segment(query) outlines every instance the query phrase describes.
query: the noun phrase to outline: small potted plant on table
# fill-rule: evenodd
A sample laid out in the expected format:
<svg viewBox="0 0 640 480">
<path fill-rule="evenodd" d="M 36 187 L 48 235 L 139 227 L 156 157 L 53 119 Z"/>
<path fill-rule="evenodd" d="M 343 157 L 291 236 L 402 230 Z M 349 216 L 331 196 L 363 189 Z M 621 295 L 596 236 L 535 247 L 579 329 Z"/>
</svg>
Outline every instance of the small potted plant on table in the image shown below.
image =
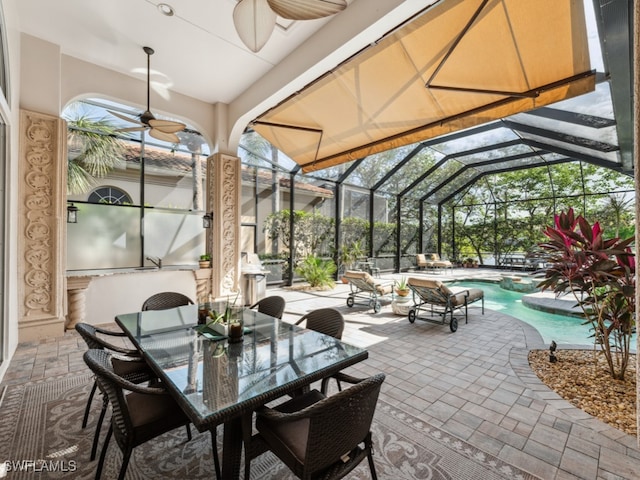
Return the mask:
<svg viewBox="0 0 640 480">
<path fill-rule="evenodd" d="M 397 295 L 401 297 L 405 297 L 410 293 L 410 289 L 408 285 L 406 277 L 402 276 L 399 280 L 395 281 L 395 292 Z"/>
</svg>

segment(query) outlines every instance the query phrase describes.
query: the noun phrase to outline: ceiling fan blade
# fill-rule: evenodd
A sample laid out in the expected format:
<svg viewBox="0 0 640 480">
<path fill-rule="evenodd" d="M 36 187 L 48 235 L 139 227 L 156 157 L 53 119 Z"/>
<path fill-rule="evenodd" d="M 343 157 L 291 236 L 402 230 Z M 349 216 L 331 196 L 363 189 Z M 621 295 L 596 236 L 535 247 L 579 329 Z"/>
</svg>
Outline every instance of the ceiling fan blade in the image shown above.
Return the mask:
<svg viewBox="0 0 640 480">
<path fill-rule="evenodd" d="M 173 143 L 180 143 L 179 137 L 173 133 L 165 133 L 154 128 L 149 129 L 149 135 L 159 140 L 168 142 Z"/>
<path fill-rule="evenodd" d="M 110 114 L 122 120 L 141 125 L 145 125 L 137 119 L 125 116 L 125 115 L 113 111 L 107 110 Z"/>
<path fill-rule="evenodd" d="M 240 0 L 233 9 L 233 20 L 236 31 L 242 42 L 253 52 L 257 52 L 266 44 L 275 28 L 277 17 L 276 13 L 271 9 L 265 0 Z"/>
<path fill-rule="evenodd" d="M 337 13 L 345 9 L 347 6 L 346 0 L 267 0 L 269 5 L 273 11 L 283 18 L 295 20 L 311 20 L 326 17 Z"/>
<path fill-rule="evenodd" d="M 149 125 L 154 128 L 164 133 L 174 133 L 185 129 L 186 125 L 180 122 L 173 121 L 167 120 L 154 119 L 149 121 Z"/>
<path fill-rule="evenodd" d="M 143 126 L 140 126 L 136 127 L 130 127 L 118 129 L 117 128 L 116 132 L 132 132 L 143 131 L 147 129 L 149 127 Z"/>
</svg>

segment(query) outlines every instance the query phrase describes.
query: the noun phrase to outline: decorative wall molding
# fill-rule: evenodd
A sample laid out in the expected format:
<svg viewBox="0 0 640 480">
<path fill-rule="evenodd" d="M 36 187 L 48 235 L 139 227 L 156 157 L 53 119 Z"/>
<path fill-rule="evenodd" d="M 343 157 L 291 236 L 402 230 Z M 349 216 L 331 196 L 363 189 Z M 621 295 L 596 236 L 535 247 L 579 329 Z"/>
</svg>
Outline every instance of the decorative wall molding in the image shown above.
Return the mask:
<svg viewBox="0 0 640 480">
<path fill-rule="evenodd" d="M 212 287 L 214 296 L 219 297 L 234 294 L 239 291 L 240 270 L 239 272 L 241 243 L 240 239 L 241 201 L 241 163 L 238 157 L 220 153 L 216 153 L 207 159 L 208 210 L 213 212 L 212 240 L 208 239 L 211 243 L 213 279 Z"/>
<path fill-rule="evenodd" d="M 65 278 L 65 245 L 66 219 L 65 213 L 66 187 L 66 122 L 60 118 L 21 109 L 20 116 L 19 182 L 19 218 L 18 223 L 19 255 L 18 259 L 19 329 L 19 342 L 28 341 L 64 333 Z"/>
</svg>

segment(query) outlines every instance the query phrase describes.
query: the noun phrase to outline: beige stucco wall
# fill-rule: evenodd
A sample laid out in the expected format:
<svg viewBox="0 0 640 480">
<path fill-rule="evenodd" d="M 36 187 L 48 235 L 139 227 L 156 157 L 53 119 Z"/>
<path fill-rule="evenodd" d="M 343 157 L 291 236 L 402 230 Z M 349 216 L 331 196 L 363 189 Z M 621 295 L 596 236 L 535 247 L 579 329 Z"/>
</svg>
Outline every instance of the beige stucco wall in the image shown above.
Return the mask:
<svg viewBox="0 0 640 480">
<path fill-rule="evenodd" d="M 146 80 L 136 78 L 103 68 L 67 55 L 61 55 L 59 59 L 60 63 L 60 84 L 62 107 L 74 100 L 92 95 L 116 101 L 143 109 L 146 108 Z M 216 108 L 211 104 L 178 93 L 157 89 L 152 81 L 150 104 L 153 113 L 166 115 L 179 119 L 192 126 L 201 133 L 211 147 L 216 141 Z M 38 55 L 34 51 L 30 55 Z"/>
<path fill-rule="evenodd" d="M 85 293 L 85 322 L 93 324 L 102 324 L 112 322 L 117 314 L 136 312 L 140 310 L 144 301 L 151 295 L 168 290 L 184 294 L 197 303 L 196 283 L 192 271 L 155 270 L 130 274 L 114 274 L 100 275 L 93 277 L 89 283 Z"/>
<path fill-rule="evenodd" d="M 63 333 L 67 303 L 64 253 L 66 249 L 66 225 L 61 216 L 66 200 L 66 192 L 63 187 L 66 169 L 66 149 L 45 138 L 43 144 L 51 143 L 51 155 L 47 154 L 48 174 L 58 187 L 50 189 L 40 184 L 39 197 L 48 202 L 53 213 L 48 226 L 38 231 L 43 235 L 51 235 L 56 241 L 42 242 L 43 263 L 37 265 L 32 261 L 27 261 L 27 254 L 33 250 L 32 239 L 26 234 L 26 213 L 31 207 L 28 203 L 32 188 L 29 179 L 32 172 L 24 168 L 19 172 L 17 186 L 21 196 L 16 200 L 21 212 L 16 232 L 18 262 L 15 276 L 17 307 L 13 318 L 17 318 L 18 329 L 17 340 L 28 341 Z M 78 98 L 97 96 L 139 106 L 140 99 L 146 100 L 145 81 L 107 70 L 62 54 L 58 46 L 23 33 L 18 38 L 22 41 L 20 55 L 23 64 L 20 72 L 23 88 L 20 102 L 29 119 L 35 118 L 42 122 L 58 119 L 66 104 Z M 225 128 L 217 129 L 220 124 L 225 125 L 226 109 L 182 95 L 171 93 L 165 96 L 152 94 L 152 110 L 181 119 L 196 128 L 219 149 L 229 147 Z M 237 245 L 231 253 L 228 246 L 236 244 L 237 235 L 229 235 L 239 228 L 239 215 L 225 221 L 235 220 L 237 228 L 232 231 L 227 224 L 215 234 L 226 236 L 212 244 L 222 246 L 212 268 L 218 273 L 214 294 L 237 289 L 239 255 Z M 212 182 L 209 201 L 227 214 L 231 210 L 228 203 L 220 203 L 223 196 L 228 195 L 226 187 Z M 21 148 L 15 157 L 23 167 L 28 162 L 20 161 L 21 155 L 25 160 L 33 150 L 27 127 L 21 126 L 19 141 Z M 226 166 L 238 163 L 237 157 L 217 154 L 213 162 L 219 172 L 223 172 L 217 164 L 224 159 Z M 60 121 L 55 132 L 52 126 L 49 133 L 65 140 L 64 122 Z M 105 298 L 119 299 L 118 290 L 101 292 Z M 190 275 L 187 288 L 195 290 L 195 279 Z M 32 287 L 33 272 L 39 281 L 37 288 Z M 77 306 L 81 295 L 75 295 L 71 306 Z M 11 332 L 11 343 L 16 342 L 15 329 Z M 239 174 L 239 168 L 233 168 L 232 175 Z M 234 182 L 227 176 L 225 186 Z"/>
</svg>

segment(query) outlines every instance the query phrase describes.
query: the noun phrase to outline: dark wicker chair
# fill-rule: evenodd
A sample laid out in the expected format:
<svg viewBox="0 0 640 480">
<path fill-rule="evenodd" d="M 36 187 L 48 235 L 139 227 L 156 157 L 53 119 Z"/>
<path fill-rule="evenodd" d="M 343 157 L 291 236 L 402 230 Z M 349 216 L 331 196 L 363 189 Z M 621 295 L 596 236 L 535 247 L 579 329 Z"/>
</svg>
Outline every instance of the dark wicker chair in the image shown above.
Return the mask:
<svg viewBox="0 0 640 480">
<path fill-rule="evenodd" d="M 320 308 L 307 313 L 296 322 L 297 325 L 305 324 L 306 328 L 331 336 L 341 340 L 344 329 L 345 323 L 343 315 L 337 310 L 333 308 Z M 323 379 L 321 390 L 326 395 L 328 384 L 330 377 Z M 340 382 L 338 380 L 338 390 L 341 390 Z"/>
<path fill-rule="evenodd" d="M 342 314 L 337 310 L 333 308 L 321 308 L 309 312 L 299 319 L 296 323 L 297 326 L 305 323 L 306 328 L 331 336 L 338 339 L 341 339 L 344 330 L 345 322 Z"/>
<path fill-rule="evenodd" d="M 258 433 L 257 437 L 301 479 L 320 478 L 328 480 L 342 478 L 350 472 L 367 456 L 372 478 L 377 479 L 372 453 L 372 437 L 370 429 L 380 391 L 385 375 L 381 373 L 366 379 L 359 379 L 339 373 L 340 380 L 354 385 L 328 398 L 316 390 L 290 400 L 273 408 L 263 407 L 257 411 L 256 426 Z"/>
<path fill-rule="evenodd" d="M 162 434 L 182 426 L 186 426 L 188 439 L 192 439 L 188 419 L 178 405 L 164 388 L 144 386 L 132 383 L 115 373 L 112 363 L 113 357 L 107 351 L 91 349 L 84 353 L 84 361 L 95 374 L 99 386 L 108 398 L 112 408 L 111 425 L 104 442 L 96 472 L 96 480 L 100 478 L 110 440 L 113 434 L 123 454 L 123 460 L 118 479 L 123 480 L 125 476 L 130 457 L 134 448 Z M 216 467 L 216 475 L 219 476 L 219 461 L 214 447 L 214 459 Z M 215 439 L 215 429 L 212 433 L 212 438 Z"/>
<path fill-rule="evenodd" d="M 155 376 L 146 363 L 139 355 L 138 351 L 134 349 L 128 349 L 108 342 L 102 337 L 126 337 L 124 332 L 113 331 L 102 329 L 86 323 L 78 323 L 75 327 L 76 330 L 86 343 L 89 349 L 108 350 L 122 354 L 114 364 L 114 368 L 117 374 L 123 377 L 133 383 L 139 384 L 155 379 Z M 90 458 L 91 460 L 95 459 L 100 432 L 106 411 L 108 402 L 106 396 L 104 396 L 100 415 L 96 425 Z M 91 405 L 97 388 L 97 383 L 95 380 L 87 401 L 82 423 L 82 429 L 86 428 Z"/>
<path fill-rule="evenodd" d="M 163 292 L 152 295 L 142 304 L 142 311 L 153 310 L 164 310 L 186 305 L 192 305 L 194 302 L 187 296 L 183 294 L 175 292 Z"/>
<path fill-rule="evenodd" d="M 283 297 L 279 296 L 270 296 L 262 299 L 257 302 L 250 307 L 251 310 L 257 307 L 259 313 L 263 313 L 270 316 L 275 318 L 282 319 L 285 307 L 285 301 Z"/>
</svg>

